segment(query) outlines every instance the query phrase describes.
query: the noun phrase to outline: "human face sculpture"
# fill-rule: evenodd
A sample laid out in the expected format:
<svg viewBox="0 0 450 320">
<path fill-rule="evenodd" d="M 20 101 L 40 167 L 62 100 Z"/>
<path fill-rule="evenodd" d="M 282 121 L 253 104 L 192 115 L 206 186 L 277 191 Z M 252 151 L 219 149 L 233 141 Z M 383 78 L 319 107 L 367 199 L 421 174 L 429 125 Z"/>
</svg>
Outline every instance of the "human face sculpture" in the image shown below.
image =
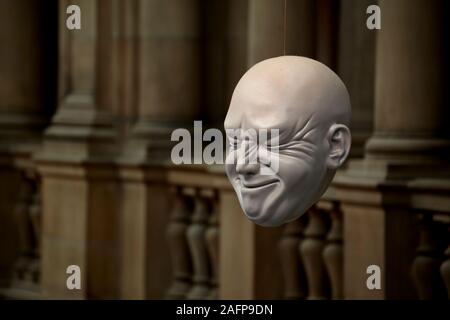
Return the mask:
<svg viewBox="0 0 450 320">
<path fill-rule="evenodd" d="M 277 226 L 296 219 L 318 200 L 325 191 L 332 179 L 336 169 L 346 160 L 350 147 L 350 132 L 347 126 L 350 118 L 350 105 L 348 93 L 342 81 L 328 68 L 319 62 L 304 57 L 284 56 L 263 61 L 252 67 L 241 79 L 235 89 L 225 121 L 226 133 L 234 132 L 228 138 L 230 145 L 226 163 L 227 175 L 238 197 L 241 206 L 246 216 L 252 221 L 263 226 Z M 263 143 L 257 139 L 257 134 L 263 129 L 267 130 L 274 129 L 279 133 L 276 137 L 271 136 Z M 275 159 L 276 167 L 271 163 L 270 158 Z"/>
</svg>

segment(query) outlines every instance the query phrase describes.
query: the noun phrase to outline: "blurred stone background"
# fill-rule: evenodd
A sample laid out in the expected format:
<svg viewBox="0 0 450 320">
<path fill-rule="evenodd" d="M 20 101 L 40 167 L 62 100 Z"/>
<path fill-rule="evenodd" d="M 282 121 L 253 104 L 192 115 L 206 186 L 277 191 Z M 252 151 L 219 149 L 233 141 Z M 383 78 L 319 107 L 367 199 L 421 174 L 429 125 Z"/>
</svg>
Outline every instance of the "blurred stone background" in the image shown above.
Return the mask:
<svg viewBox="0 0 450 320">
<path fill-rule="evenodd" d="M 449 1 L 436 0 L 286 0 L 286 29 L 284 33 L 284 0 L 78 0 L 74 1 L 0 0 L 0 296 L 10 299 L 37 299 L 46 298 L 89 299 L 210 298 L 231 299 L 277 298 L 296 299 L 447 299 L 450 285 L 449 215 L 450 211 L 449 18 Z M 194 120 L 202 120 L 204 126 L 221 128 L 234 86 L 245 71 L 260 60 L 283 54 L 284 34 L 286 38 L 286 54 L 309 56 L 330 66 L 346 83 L 352 99 L 352 154 L 345 167 L 337 175 L 324 197 L 300 219 L 279 228 L 261 228 L 246 220 L 221 166 L 175 166 L 170 163 L 170 134 L 174 128 L 191 128 Z M 66 29 L 66 7 L 72 3 L 81 6 L 81 30 Z M 366 29 L 366 8 L 374 3 L 381 7 L 381 30 Z M 82 289 L 68 290 L 66 269 L 70 264 L 81 267 Z M 381 267 L 381 290 L 369 290 L 366 285 L 368 265 Z"/>
</svg>

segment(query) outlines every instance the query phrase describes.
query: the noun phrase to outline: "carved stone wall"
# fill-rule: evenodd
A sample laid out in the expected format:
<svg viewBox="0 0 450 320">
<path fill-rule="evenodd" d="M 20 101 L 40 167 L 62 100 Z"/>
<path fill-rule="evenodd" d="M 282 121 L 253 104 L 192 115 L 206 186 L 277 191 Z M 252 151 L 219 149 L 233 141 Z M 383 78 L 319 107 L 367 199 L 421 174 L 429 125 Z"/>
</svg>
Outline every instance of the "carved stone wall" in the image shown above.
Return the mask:
<svg viewBox="0 0 450 320">
<path fill-rule="evenodd" d="M 450 207 L 448 83 L 448 22 L 442 14 L 450 9 L 447 1 L 288 0 L 285 17 L 284 1 L 272 0 L 62 0 L 46 1 L 18 0 L 0 2 L 0 225 L 0 294 L 6 298 L 133 299 L 162 298 L 204 299 L 221 298 L 351 299 L 444 298 L 449 297 L 449 219 Z M 180 127 L 190 128 L 195 120 L 202 120 L 205 127 L 221 127 L 233 90 L 241 75 L 254 63 L 283 53 L 307 56 L 322 61 L 339 74 L 348 87 L 352 102 L 352 154 L 345 168 L 338 173 L 323 198 L 300 219 L 279 228 L 261 228 L 247 221 L 221 166 L 175 166 L 170 163 L 171 131 Z M 382 8 L 382 30 L 368 30 L 365 25 L 367 5 L 376 3 Z M 82 30 L 68 30 L 65 25 L 67 4 L 80 5 L 82 12 Z M 374 263 L 382 269 L 382 290 L 368 290 L 366 268 Z M 82 290 L 67 290 L 67 266 L 81 266 Z"/>
</svg>

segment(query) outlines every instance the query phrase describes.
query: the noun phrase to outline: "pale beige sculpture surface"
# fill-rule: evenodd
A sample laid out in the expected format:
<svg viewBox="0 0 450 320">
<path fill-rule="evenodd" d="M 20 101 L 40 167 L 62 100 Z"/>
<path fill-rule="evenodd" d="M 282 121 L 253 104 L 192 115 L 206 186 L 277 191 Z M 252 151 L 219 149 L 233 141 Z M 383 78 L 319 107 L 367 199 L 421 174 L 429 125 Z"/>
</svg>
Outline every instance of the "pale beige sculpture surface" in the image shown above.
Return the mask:
<svg viewBox="0 0 450 320">
<path fill-rule="evenodd" d="M 249 156 L 248 152 L 239 152 L 243 145 L 242 140 L 234 141 L 227 155 L 226 170 L 244 212 L 249 219 L 260 225 L 267 226 L 277 226 L 298 218 L 322 196 L 331 181 L 337 168 L 343 164 L 350 150 L 351 138 L 349 127 L 351 112 L 349 95 L 345 85 L 333 71 L 319 62 L 308 58 L 295 56 L 283 56 L 265 60 L 255 65 L 245 73 L 235 88 L 225 121 L 225 130 L 240 129 L 242 133 L 247 130 L 272 129 L 279 129 L 278 168 L 270 174 L 261 174 L 262 163 L 253 164 L 240 158 Z M 258 145 L 257 152 L 272 152 L 269 147 Z M 243 161 L 233 161 L 229 159 L 239 159 Z"/>
</svg>

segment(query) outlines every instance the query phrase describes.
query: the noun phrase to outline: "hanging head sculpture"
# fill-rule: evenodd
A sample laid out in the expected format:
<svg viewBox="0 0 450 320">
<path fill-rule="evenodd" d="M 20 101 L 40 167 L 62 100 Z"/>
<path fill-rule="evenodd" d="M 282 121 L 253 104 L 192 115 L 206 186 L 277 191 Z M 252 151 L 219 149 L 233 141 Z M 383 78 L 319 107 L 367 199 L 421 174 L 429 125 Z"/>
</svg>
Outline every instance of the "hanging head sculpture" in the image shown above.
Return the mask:
<svg viewBox="0 0 450 320">
<path fill-rule="evenodd" d="M 226 169 L 227 175 L 237 195 L 243 211 L 250 220 L 262 226 L 277 226 L 298 218 L 322 196 L 334 176 L 336 169 L 343 164 L 350 150 L 351 138 L 349 127 L 351 112 L 349 95 L 345 86 L 338 76 L 326 66 L 319 62 L 308 58 L 295 56 L 283 56 L 265 60 L 255 65 L 245 73 L 235 88 L 224 124 L 230 145 L 226 161 Z M 278 134 L 266 135 L 267 139 L 261 139 L 257 142 L 259 135 L 254 134 L 262 129 Z"/>
</svg>

